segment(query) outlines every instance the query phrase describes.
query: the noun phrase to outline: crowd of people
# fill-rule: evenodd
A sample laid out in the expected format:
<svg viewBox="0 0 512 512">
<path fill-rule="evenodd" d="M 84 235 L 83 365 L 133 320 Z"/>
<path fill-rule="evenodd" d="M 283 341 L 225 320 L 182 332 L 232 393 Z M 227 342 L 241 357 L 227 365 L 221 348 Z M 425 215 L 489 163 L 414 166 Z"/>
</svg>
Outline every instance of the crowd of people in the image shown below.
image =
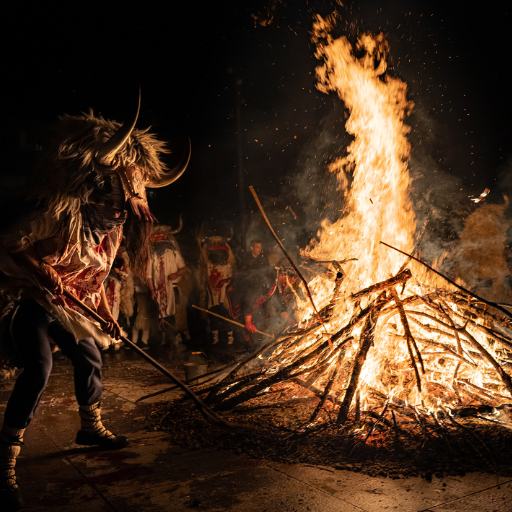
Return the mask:
<svg viewBox="0 0 512 512">
<path fill-rule="evenodd" d="M 265 338 L 296 322 L 295 313 L 297 299 L 302 295 L 295 271 L 289 264 L 270 256 L 273 247 L 264 247 L 264 240 L 255 238 L 249 241 L 249 250 L 239 255 L 234 254 L 228 238 L 217 236 L 199 239 L 199 260 L 186 263 L 175 235 L 180 231 L 165 225 L 154 225 L 150 237 L 151 247 L 145 280 L 135 276 L 131 269 L 125 245 L 120 246 L 110 273 L 105 282 L 106 295 L 112 315 L 131 339 L 146 351 L 152 347 L 165 347 L 178 363 L 190 351 L 202 351 L 211 359 L 226 360 L 259 347 Z M 121 340 L 113 340 L 112 349 L 119 350 L 123 345 Z"/>
</svg>

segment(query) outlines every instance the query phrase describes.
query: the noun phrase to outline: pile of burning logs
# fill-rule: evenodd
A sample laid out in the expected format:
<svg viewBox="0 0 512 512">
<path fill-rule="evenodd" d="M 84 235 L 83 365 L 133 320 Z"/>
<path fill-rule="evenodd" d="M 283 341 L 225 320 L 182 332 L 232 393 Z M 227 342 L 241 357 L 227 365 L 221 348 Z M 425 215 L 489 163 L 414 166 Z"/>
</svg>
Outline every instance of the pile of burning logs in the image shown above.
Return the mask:
<svg viewBox="0 0 512 512">
<path fill-rule="evenodd" d="M 319 310 L 315 306 L 306 280 L 286 252 L 272 228 L 253 190 L 251 190 L 272 233 L 303 282 L 311 304 L 309 320 L 286 329 L 251 355 L 234 366 L 218 369 L 202 376 L 189 392 L 205 415 L 217 425 L 233 427 L 242 426 L 248 432 L 254 432 L 257 426 L 283 435 L 286 439 L 316 437 L 323 432 L 343 436 L 337 450 L 345 456 L 384 445 L 414 439 L 421 449 L 413 448 L 410 453 L 421 452 L 426 445 L 444 440 L 448 452 L 455 441 L 451 432 L 461 433 L 480 458 L 488 462 L 490 451 L 472 427 L 487 424 L 509 432 L 512 428 L 509 413 L 512 409 L 512 380 L 508 372 L 512 363 L 512 313 L 500 304 L 489 301 L 464 288 L 413 256 L 382 242 L 390 250 L 398 251 L 407 258 L 395 276 L 350 294 L 344 283 L 343 261 L 308 262 L 304 270 L 332 283 L 331 296 Z M 415 279 L 412 270 L 438 274 L 447 284 L 429 278 Z M 245 417 L 245 422 L 232 421 L 235 415 Z M 509 449 L 494 448 L 502 454 L 509 453 Z M 279 412 L 264 415 L 270 410 Z"/>
<path fill-rule="evenodd" d="M 355 435 L 360 443 L 366 444 L 386 430 L 400 437 L 415 428 L 426 436 L 440 436 L 448 428 L 467 429 L 458 418 L 470 416 L 508 428 L 507 414 L 512 395 L 512 379 L 507 371 L 512 363 L 512 315 L 500 305 L 492 303 L 455 284 L 446 289 L 408 286 L 413 274 L 404 267 L 393 277 L 346 297 L 340 297 L 343 274 L 338 263 L 332 262 L 335 283 L 332 298 L 307 325 L 284 332 L 233 368 L 220 380 L 212 384 L 200 384 L 196 392 L 212 410 L 229 414 L 253 411 L 274 407 L 288 411 L 289 422 L 274 425 L 289 432 L 304 434 L 335 426 Z M 351 316 L 334 332 L 326 333 L 326 327 L 331 327 L 341 301 L 351 303 Z M 300 407 L 301 415 L 294 414 Z"/>
</svg>

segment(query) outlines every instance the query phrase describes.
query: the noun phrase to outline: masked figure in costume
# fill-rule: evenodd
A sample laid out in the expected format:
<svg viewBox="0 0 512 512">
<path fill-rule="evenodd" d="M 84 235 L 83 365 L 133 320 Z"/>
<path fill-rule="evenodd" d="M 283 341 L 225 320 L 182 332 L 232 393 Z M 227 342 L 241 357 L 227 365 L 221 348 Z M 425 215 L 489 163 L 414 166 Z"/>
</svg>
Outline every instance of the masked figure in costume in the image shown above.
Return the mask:
<svg viewBox="0 0 512 512">
<path fill-rule="evenodd" d="M 3 510 L 16 510 L 24 505 L 13 468 L 23 442 L 23 434 L 33 417 L 52 368 L 52 345 L 56 344 L 73 363 L 75 390 L 81 424 L 75 443 L 82 445 L 97 445 L 111 450 L 128 445 L 126 437 L 113 434 L 102 425 L 100 410 L 102 392 L 100 348 L 108 345 L 121 334 L 119 325 L 110 312 L 103 283 L 110 270 L 122 239 L 124 226 L 126 234 L 126 245 L 134 273 L 143 276 L 148 262 L 152 217 L 146 199 L 145 187 L 161 187 L 171 183 L 180 176 L 188 163 L 189 152 L 176 168 L 169 170 L 159 158 L 162 153 L 169 153 L 165 145 L 145 130 L 134 129 L 139 111 L 133 120 L 123 125 L 94 116 L 92 112 L 77 116 L 63 116 L 58 124 L 56 145 L 50 153 L 46 186 L 38 191 L 41 208 L 0 235 L 0 290 L 11 306 L 8 317 L 10 338 L 3 341 L 18 367 L 22 368 L 7 405 L 0 435 L 0 501 Z M 106 320 L 107 326 L 104 333 L 79 312 L 74 304 L 62 297 L 63 288 L 72 293 Z"/>
<path fill-rule="evenodd" d="M 198 273 L 198 280 L 201 290 L 201 296 L 200 303 L 212 312 L 225 317 L 236 319 L 239 313 L 237 305 L 233 304 L 231 297 L 233 287 L 231 283 L 236 265 L 236 260 L 229 244 L 231 237 L 227 238 L 215 235 L 201 240 L 200 244 L 201 252 Z M 210 315 L 209 321 L 213 345 L 217 345 L 222 335 L 227 335 L 227 345 L 234 345 L 234 334 L 230 327 L 227 331 L 226 322 Z"/>
<path fill-rule="evenodd" d="M 164 343 L 171 343 L 176 332 L 177 335 L 175 317 L 178 303 L 180 299 L 178 289 L 181 276 L 191 272 L 184 260 L 174 234 L 179 233 L 182 225 L 180 217 L 180 227 L 173 231 L 170 226 L 161 225 L 153 226 L 151 237 L 152 254 L 148 268 L 148 282 L 153 300 L 158 304 L 160 323 Z"/>
<path fill-rule="evenodd" d="M 245 340 L 252 349 L 257 348 L 260 343 L 254 334 L 257 329 L 254 320 L 260 328 L 275 333 L 279 332 L 288 325 L 293 325 L 297 322 L 296 311 L 298 302 L 303 301 L 305 297 L 301 287 L 297 285 L 298 275 L 291 265 L 283 262 L 276 270 L 275 278 L 269 285 L 267 290 L 261 295 L 261 285 L 254 285 L 248 288 L 246 298 L 243 304 L 244 320 L 247 332 Z M 268 312 L 263 309 L 263 305 L 268 305 Z M 270 318 L 265 318 L 265 313 L 270 314 Z"/>
<path fill-rule="evenodd" d="M 130 327 L 130 322 L 134 313 L 134 292 L 135 294 L 133 274 L 129 257 L 125 247 L 122 245 L 118 254 L 118 258 L 122 259 L 121 271 L 125 277 L 121 282 L 120 299 L 119 310 L 124 320 L 126 327 Z"/>
</svg>

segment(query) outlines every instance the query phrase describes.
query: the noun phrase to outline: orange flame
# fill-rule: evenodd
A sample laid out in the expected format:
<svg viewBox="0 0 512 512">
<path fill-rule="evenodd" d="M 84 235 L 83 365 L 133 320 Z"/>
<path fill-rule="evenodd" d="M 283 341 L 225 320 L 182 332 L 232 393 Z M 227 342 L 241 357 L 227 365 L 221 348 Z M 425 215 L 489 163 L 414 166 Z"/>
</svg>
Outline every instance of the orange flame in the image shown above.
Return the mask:
<svg viewBox="0 0 512 512">
<path fill-rule="evenodd" d="M 352 47 L 346 38 L 333 39 L 328 32 L 332 25 L 318 15 L 313 28 L 313 38 L 317 43 L 316 57 L 325 61 L 316 71 L 318 80 L 317 88 L 324 93 L 336 92 L 350 112 L 346 125 L 346 131 L 355 137 L 347 150 L 347 155 L 330 164 L 329 170 L 336 173 L 343 195 L 343 215 L 335 223 L 323 222 L 319 242 L 309 248 L 309 256 L 315 259 L 343 259 L 357 255 L 358 261 L 351 273 L 357 273 L 358 278 L 354 285 L 358 289 L 388 277 L 399 268 L 404 259 L 379 246 L 379 241 L 384 240 L 407 251 L 412 249 L 415 219 L 408 194 L 410 180 L 407 165 L 411 148 L 406 136 L 410 129 L 403 122 L 413 104 L 406 99 L 407 85 L 397 78 L 385 76 L 388 45 L 382 34 L 375 36 L 365 34 L 359 38 L 356 49 L 364 54 L 359 58 L 355 56 Z M 353 182 L 348 186 L 350 175 Z"/>
<path fill-rule="evenodd" d="M 346 278 L 333 315 L 325 325 L 327 331 L 334 333 L 352 317 L 359 305 L 350 300 L 350 294 L 395 275 L 405 261 L 403 256 L 380 245 L 381 240 L 410 253 L 413 249 L 416 222 L 408 192 L 410 181 L 408 166 L 410 147 L 407 136 L 410 130 L 404 120 L 414 105 L 406 99 L 407 85 L 399 79 L 385 75 L 388 44 L 383 35 L 362 34 L 354 50 L 345 36 L 335 39 L 330 35 L 334 19 L 317 16 L 312 31 L 312 39 L 317 44 L 316 57 L 324 62 L 316 70 L 317 88 L 324 93 L 336 92 L 350 113 L 345 128 L 354 138 L 344 156 L 331 164 L 328 169 L 337 175 L 340 192 L 340 218 L 334 222 L 324 220 L 317 239 L 304 251 L 307 256 L 318 261 L 357 258 L 357 262 L 345 264 Z M 461 322 L 465 314 L 459 305 L 449 302 L 430 310 L 421 300 L 428 291 L 442 284 L 447 292 L 449 287 L 412 262 L 411 267 L 417 282 L 409 281 L 401 295 L 417 297 L 413 311 L 407 311 L 410 330 L 424 356 L 425 373 L 421 377 L 421 390 L 416 386 L 410 352 L 407 347 L 405 328 L 401 323 L 396 305 L 392 303 L 386 308 L 378 321 L 373 344 L 362 369 L 358 388 L 360 404 L 365 408 L 380 393 L 380 399 L 405 404 L 421 405 L 426 412 L 434 410 L 442 403 L 452 405 L 461 403 L 461 396 L 455 389 L 460 382 L 466 386 L 466 397 L 476 390 L 491 386 L 494 391 L 493 400 L 507 399 L 508 392 L 492 370 L 488 357 L 468 348 L 470 337 L 474 337 L 487 351 L 490 356 L 499 359 L 500 355 L 489 343 L 479 326 L 481 319 L 467 326 L 462 345 L 454 325 L 448 325 L 447 314 Z M 342 396 L 357 352 L 361 330 L 361 326 L 351 330 L 352 337 L 336 358 L 328 356 L 323 361 L 337 365 L 342 377 L 339 385 L 331 388 Z M 269 359 L 272 368 L 290 364 L 303 349 L 316 343 L 327 334 L 317 331 L 292 348 L 280 348 Z M 331 300 L 334 284 L 318 276 L 309 285 L 319 310 Z M 301 313 L 305 319 L 313 318 L 310 304 L 302 304 Z M 325 385 L 327 376 L 324 372 L 317 382 Z M 445 322 L 445 329 L 439 328 L 439 322 Z"/>
</svg>

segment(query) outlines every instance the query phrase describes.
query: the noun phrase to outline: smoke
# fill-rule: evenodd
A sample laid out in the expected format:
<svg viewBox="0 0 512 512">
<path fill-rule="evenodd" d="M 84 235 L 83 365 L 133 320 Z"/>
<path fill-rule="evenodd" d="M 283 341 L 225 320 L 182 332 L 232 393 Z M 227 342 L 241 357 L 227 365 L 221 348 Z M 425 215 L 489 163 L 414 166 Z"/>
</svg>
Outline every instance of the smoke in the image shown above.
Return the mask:
<svg viewBox="0 0 512 512">
<path fill-rule="evenodd" d="M 327 219 L 334 221 L 339 217 L 343 208 L 342 194 L 340 190 L 340 185 L 334 173 L 329 172 L 329 164 L 344 153 L 352 138 L 344 131 L 344 105 L 336 98 L 325 98 L 330 107 L 329 111 L 326 115 L 318 114 L 314 122 L 314 128 L 311 135 L 305 139 L 296 157 L 294 166 L 288 170 L 280 185 L 279 195 L 260 194 L 259 198 L 272 225 L 282 243 L 296 261 L 300 250 L 306 247 L 317 234 L 323 221 Z M 253 208 L 249 218 L 246 242 L 247 248 L 252 238 L 262 239 L 266 247 L 272 246 L 275 242 L 260 214 Z"/>
<path fill-rule="evenodd" d="M 425 231 L 419 246 L 421 257 L 426 261 L 430 263 L 439 259 L 446 253 L 452 251 L 464 226 L 464 221 L 468 213 L 471 202 L 467 196 L 461 189 L 461 180 L 445 169 L 443 165 L 443 158 L 439 155 L 440 131 L 435 119 L 431 118 L 422 106 L 415 105 L 408 122 L 412 129 L 409 138 L 412 147 L 409 168 L 411 179 L 410 194 L 416 218 L 417 232 Z"/>
<path fill-rule="evenodd" d="M 509 277 L 510 239 L 511 214 L 507 197 L 503 197 L 503 192 L 508 193 L 512 190 L 511 162 L 507 161 L 502 167 L 497 186 L 483 202 L 473 202 L 462 179 L 446 169 L 447 163 L 442 154 L 441 149 L 448 134 L 420 105 L 412 115 L 410 120 L 414 127 L 411 137 L 413 150 L 409 166 L 412 178 L 411 193 L 418 228 L 426 226 L 425 234 L 419 245 L 419 256 L 428 263 L 437 262 L 441 271 L 452 278 L 459 278 L 465 286 L 491 301 L 511 302 Z M 462 174 L 463 169 L 458 169 L 458 176 Z"/>
<path fill-rule="evenodd" d="M 310 26 L 313 12 L 338 10 L 339 14 L 333 36 L 345 35 L 351 40 L 366 30 L 376 33 L 385 31 L 390 44 L 389 66 L 388 73 L 401 79 L 409 85 L 408 98 L 416 104 L 405 122 L 412 128 L 408 137 L 412 148 L 408 166 L 411 178 L 410 195 L 416 219 L 418 234 L 423 232 L 418 253 L 424 261 L 431 263 L 456 252 L 466 220 L 476 207 L 470 199 L 483 191 L 478 182 L 488 178 L 478 174 L 476 167 L 481 164 L 473 153 L 474 135 L 465 92 L 467 82 L 462 82 L 453 65 L 459 58 L 458 46 L 438 28 L 449 27 L 453 20 L 443 21 L 435 16 L 424 16 L 422 11 L 401 6 L 380 8 L 373 4 L 366 7 L 349 2 L 345 8 L 331 2 L 330 6 L 316 7 L 299 20 L 298 13 L 292 26 L 290 10 L 282 3 L 279 16 L 288 15 L 263 29 L 272 43 L 271 68 L 258 66 L 258 72 L 276 83 L 268 83 L 276 93 L 264 107 L 266 118 L 253 116 L 255 122 L 246 133 L 250 144 L 257 142 L 259 153 L 249 153 L 253 169 L 270 168 L 275 179 L 270 180 L 264 207 L 273 210 L 269 216 L 288 248 L 295 244 L 303 249 L 316 237 L 324 219 L 333 222 L 343 215 L 343 195 L 335 175 L 328 171 L 329 163 L 343 156 L 352 139 L 344 129 L 346 114 L 344 104 L 333 94 L 325 95 L 315 90 L 314 69 L 320 62 L 313 59 L 314 45 L 304 46 L 304 23 Z M 507 192 L 512 188 L 511 161 L 503 167 L 499 187 Z M 253 221 L 251 232 L 267 232 L 266 227 Z M 501 193 L 496 195 L 490 182 L 491 196 L 486 202 L 501 201 Z M 277 48 L 285 48 L 286 59 L 278 61 Z M 296 216 L 278 215 L 278 210 L 287 212 L 290 206 Z"/>
<path fill-rule="evenodd" d="M 317 129 L 300 154 L 290 182 L 292 186 L 291 191 L 297 202 L 297 209 L 301 212 L 302 218 L 301 223 L 302 235 L 301 240 L 308 242 L 317 235 L 322 221 L 328 219 L 332 222 L 339 218 L 343 209 L 343 204 L 341 187 L 335 174 L 329 171 L 329 164 L 339 157 L 343 155 L 352 138 L 344 131 L 344 108 L 342 102 L 335 98 L 331 112 L 317 121 Z"/>
</svg>

